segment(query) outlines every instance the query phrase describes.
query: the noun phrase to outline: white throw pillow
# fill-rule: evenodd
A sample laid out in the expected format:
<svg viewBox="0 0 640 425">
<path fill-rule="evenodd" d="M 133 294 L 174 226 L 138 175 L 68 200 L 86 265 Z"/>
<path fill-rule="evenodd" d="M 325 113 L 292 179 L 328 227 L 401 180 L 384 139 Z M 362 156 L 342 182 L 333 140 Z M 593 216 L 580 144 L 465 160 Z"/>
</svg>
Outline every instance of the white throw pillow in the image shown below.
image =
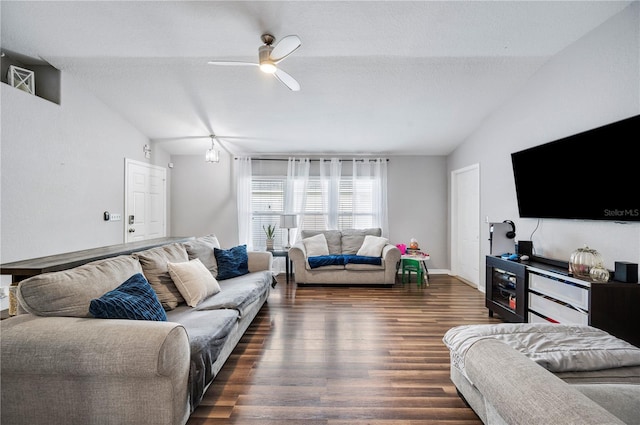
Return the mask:
<svg viewBox="0 0 640 425">
<path fill-rule="evenodd" d="M 328 245 L 326 238 L 324 234 L 320 233 L 320 234 L 304 239 L 302 241 L 305 247 L 307 257 L 329 255 Z"/>
<path fill-rule="evenodd" d="M 366 235 L 362 244 L 356 255 L 363 256 L 380 257 L 382 253 L 384 246 L 388 243 L 388 239 L 381 237 Z"/>
<path fill-rule="evenodd" d="M 189 306 L 194 307 L 210 296 L 220 292 L 220 287 L 217 281 L 210 272 L 199 259 L 195 259 L 187 262 L 171 263 L 170 261 L 167 265 L 169 273 L 175 285 Z"/>
</svg>

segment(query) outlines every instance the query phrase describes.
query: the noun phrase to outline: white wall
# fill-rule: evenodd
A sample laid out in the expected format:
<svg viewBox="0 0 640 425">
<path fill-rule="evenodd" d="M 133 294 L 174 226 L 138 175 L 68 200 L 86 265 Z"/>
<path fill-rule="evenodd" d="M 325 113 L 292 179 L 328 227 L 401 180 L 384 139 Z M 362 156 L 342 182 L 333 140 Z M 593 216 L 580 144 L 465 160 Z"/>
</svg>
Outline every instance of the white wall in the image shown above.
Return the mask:
<svg viewBox="0 0 640 425">
<path fill-rule="evenodd" d="M 640 223 L 621 224 L 600 221 L 543 219 L 536 231 L 537 219 L 519 219 L 510 159 L 511 153 L 635 115 L 640 114 L 640 5 L 637 1 L 615 17 L 550 60 L 527 83 L 520 92 L 485 121 L 481 128 L 448 158 L 448 171 L 454 170 L 476 163 L 481 163 L 481 228 L 485 233 L 481 235 L 483 268 L 485 255 L 489 254 L 488 237 L 488 225 L 483 222 L 487 215 L 491 221 L 513 220 L 517 225 L 517 239 L 528 240 L 532 238 L 537 255 L 567 261 L 574 250 L 586 244 L 602 253 L 606 268 L 613 269 L 615 261 L 640 262 Z M 638 182 L 628 182 L 630 196 L 638 196 Z M 586 176 L 576 176 L 576 184 L 591 184 Z M 540 172 L 551 172 L 541 164 Z M 594 166 L 597 166 L 597 152 L 594 152 Z"/>
<path fill-rule="evenodd" d="M 124 243 L 124 222 L 103 222 L 103 211 L 124 214 L 124 157 L 146 162 L 142 147 L 149 142 L 143 135 L 67 75 L 62 74 L 61 106 L 0 83 L 2 112 L 1 123 L 1 210 L 0 233 L 1 243 L 0 262 L 7 262 L 96 247 Z"/>
<path fill-rule="evenodd" d="M 418 242 L 421 249 L 430 254 L 431 258 L 428 265 L 430 271 L 434 269 L 449 269 L 447 230 L 448 226 L 447 207 L 447 182 L 446 157 L 440 156 L 401 156 L 391 158 L 388 168 L 389 235 L 394 243 L 404 243 L 408 246 L 411 238 L 415 238 Z"/>
<path fill-rule="evenodd" d="M 207 163 L 204 159 L 204 154 L 195 156 L 191 155 L 174 155 L 170 158 L 175 167 L 170 170 L 172 199 L 171 206 L 171 234 L 178 236 L 200 236 L 212 233 L 216 234 L 223 248 L 233 247 L 238 244 L 238 233 L 235 183 L 233 176 L 233 159 L 226 152 L 220 151 L 220 163 Z"/>
</svg>

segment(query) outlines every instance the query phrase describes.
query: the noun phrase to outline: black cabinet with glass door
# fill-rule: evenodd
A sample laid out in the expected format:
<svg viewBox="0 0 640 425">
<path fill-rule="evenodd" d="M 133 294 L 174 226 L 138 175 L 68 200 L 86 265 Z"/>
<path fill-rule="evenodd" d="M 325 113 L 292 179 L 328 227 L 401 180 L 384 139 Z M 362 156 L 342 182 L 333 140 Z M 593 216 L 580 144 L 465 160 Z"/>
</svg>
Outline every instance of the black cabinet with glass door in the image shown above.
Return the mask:
<svg viewBox="0 0 640 425">
<path fill-rule="evenodd" d="M 526 313 L 527 309 L 526 290 L 527 275 L 525 265 L 518 262 L 507 260 L 498 257 L 490 256 L 486 256 L 486 306 L 489 310 L 489 316 L 492 317 L 495 312 L 506 322 L 521 323 L 526 322 Z"/>
</svg>

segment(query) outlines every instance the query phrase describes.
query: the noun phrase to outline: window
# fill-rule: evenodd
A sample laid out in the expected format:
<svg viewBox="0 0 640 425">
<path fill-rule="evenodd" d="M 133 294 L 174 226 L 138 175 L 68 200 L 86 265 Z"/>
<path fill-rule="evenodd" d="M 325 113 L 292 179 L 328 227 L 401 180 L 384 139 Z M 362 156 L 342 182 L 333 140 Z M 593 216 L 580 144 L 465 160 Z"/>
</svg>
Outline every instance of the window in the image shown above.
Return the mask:
<svg viewBox="0 0 640 425">
<path fill-rule="evenodd" d="M 320 177 L 309 177 L 306 194 L 306 205 L 302 220 L 298 220 L 303 226 L 297 230 L 326 230 L 329 211 L 337 209 L 339 230 L 350 228 L 366 228 L 375 227 L 373 207 L 375 185 L 373 179 L 357 179 L 354 194 L 354 182 L 351 176 L 344 176 L 340 179 L 337 205 L 324 205 Z M 263 226 L 276 224 L 276 246 L 284 245 L 287 235 L 287 231 L 279 227 L 280 215 L 284 213 L 286 177 L 268 177 L 252 176 L 252 230 L 254 247 L 266 247 L 266 237 Z"/>
<path fill-rule="evenodd" d="M 263 229 L 269 225 L 276 225 L 276 230 L 275 245 L 279 247 L 282 243 L 283 230 L 279 228 L 280 219 L 280 215 L 284 213 L 284 194 L 285 178 L 262 178 L 253 176 L 252 181 L 252 224 L 253 246 L 257 248 L 266 246 L 266 235 Z M 286 231 L 284 233 L 286 238 Z"/>
</svg>

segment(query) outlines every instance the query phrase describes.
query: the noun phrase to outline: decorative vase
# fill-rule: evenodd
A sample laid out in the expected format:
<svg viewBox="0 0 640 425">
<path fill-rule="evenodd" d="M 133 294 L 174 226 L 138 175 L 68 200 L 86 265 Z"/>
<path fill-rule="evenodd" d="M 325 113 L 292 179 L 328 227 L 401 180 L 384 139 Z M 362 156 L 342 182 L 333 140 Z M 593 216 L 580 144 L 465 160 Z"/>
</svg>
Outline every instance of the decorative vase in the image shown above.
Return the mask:
<svg viewBox="0 0 640 425">
<path fill-rule="evenodd" d="M 269 251 L 273 251 L 274 247 L 274 239 L 271 239 L 267 238 L 266 241 L 266 249 Z"/>
<path fill-rule="evenodd" d="M 602 263 L 599 264 L 591 268 L 589 275 L 591 279 L 595 282 L 601 283 L 605 283 L 609 281 L 610 274 L 608 270 L 604 267 Z"/>
<path fill-rule="evenodd" d="M 594 249 L 590 249 L 586 244 L 584 248 L 579 248 L 572 253 L 569 262 L 569 270 L 575 277 L 590 278 L 590 272 L 592 268 L 603 263 L 599 253 Z"/>
</svg>

